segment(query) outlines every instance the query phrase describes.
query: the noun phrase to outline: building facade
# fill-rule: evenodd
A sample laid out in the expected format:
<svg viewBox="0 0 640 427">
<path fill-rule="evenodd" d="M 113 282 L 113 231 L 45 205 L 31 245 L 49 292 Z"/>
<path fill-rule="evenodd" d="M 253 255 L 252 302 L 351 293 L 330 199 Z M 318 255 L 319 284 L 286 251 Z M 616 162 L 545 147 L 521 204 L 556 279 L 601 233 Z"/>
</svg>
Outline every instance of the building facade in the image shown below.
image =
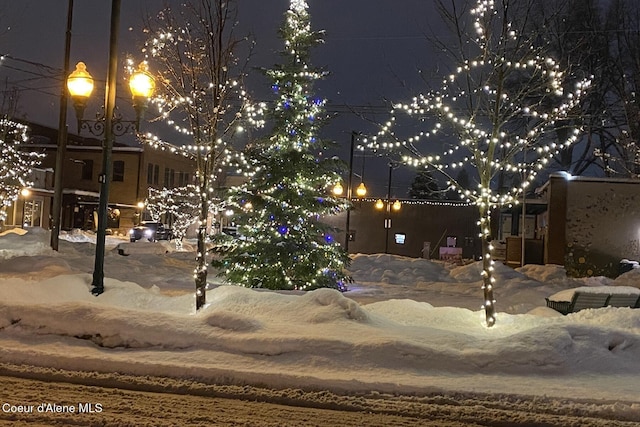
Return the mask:
<svg viewBox="0 0 640 427">
<path fill-rule="evenodd" d="M 553 174 L 541 191 L 548 203 L 548 209 L 546 213 L 545 252 L 545 263 L 564 265 L 569 275 L 581 277 L 588 276 L 602 276 L 615 277 L 620 273 L 620 261 L 624 259 L 640 261 L 640 180 L 604 178 L 576 177 L 563 173 Z"/>
<path fill-rule="evenodd" d="M 375 199 L 353 200 L 353 208 L 349 215 L 349 240 L 347 244 L 346 223 L 346 213 L 324 219 L 339 231 L 335 239 L 348 246 L 349 253 L 386 253 L 410 257 L 434 259 L 477 259 L 481 254 L 479 235 L 477 206 L 452 201 L 402 200 L 398 211 L 391 208 L 386 209 L 386 200 L 383 209 L 377 209 Z"/>
<path fill-rule="evenodd" d="M 139 222 L 144 213 L 139 204 L 146 199 L 149 188 L 173 188 L 192 183 L 195 176 L 195 160 L 165 149 L 159 149 L 139 144 L 129 145 L 114 142 L 112 158 L 112 172 L 108 208 L 109 213 L 108 227 L 113 232 L 126 232 L 130 227 Z M 62 170 L 63 178 L 61 229 L 94 229 L 97 225 L 97 215 L 102 167 L 102 140 L 68 134 L 66 151 Z M 34 171 L 34 186 L 9 209 L 5 227 L 26 225 L 50 228 L 50 216 L 53 197 L 57 143 L 57 130 L 29 122 L 30 136 L 27 149 L 44 153 L 40 168 Z"/>
</svg>

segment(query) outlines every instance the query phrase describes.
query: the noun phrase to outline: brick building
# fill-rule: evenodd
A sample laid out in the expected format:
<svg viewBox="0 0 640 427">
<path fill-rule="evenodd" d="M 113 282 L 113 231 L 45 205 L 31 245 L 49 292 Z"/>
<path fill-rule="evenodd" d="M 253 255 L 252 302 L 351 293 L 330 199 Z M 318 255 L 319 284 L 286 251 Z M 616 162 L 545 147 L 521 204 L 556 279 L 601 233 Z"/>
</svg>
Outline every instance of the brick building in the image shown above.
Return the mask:
<svg viewBox="0 0 640 427">
<path fill-rule="evenodd" d="M 185 185 L 193 182 L 196 167 L 195 160 L 165 149 L 159 149 L 136 143 L 132 146 L 115 141 L 113 149 L 112 160 L 112 174 L 109 197 L 109 212 L 108 227 L 115 231 L 124 232 L 140 220 L 141 210 L 137 205 L 147 197 L 148 188 L 171 188 Z M 69 133 L 63 169 L 63 188 L 61 229 L 91 229 L 95 227 L 100 187 L 99 177 L 102 167 L 102 139 L 83 137 Z M 53 187 L 57 146 L 57 129 L 27 122 L 30 129 L 27 149 L 45 153 L 40 166 L 34 173 L 34 185 L 27 196 L 22 196 L 8 211 L 8 217 L 4 225 L 8 227 L 24 225 L 48 228 L 53 196 Z"/>
</svg>

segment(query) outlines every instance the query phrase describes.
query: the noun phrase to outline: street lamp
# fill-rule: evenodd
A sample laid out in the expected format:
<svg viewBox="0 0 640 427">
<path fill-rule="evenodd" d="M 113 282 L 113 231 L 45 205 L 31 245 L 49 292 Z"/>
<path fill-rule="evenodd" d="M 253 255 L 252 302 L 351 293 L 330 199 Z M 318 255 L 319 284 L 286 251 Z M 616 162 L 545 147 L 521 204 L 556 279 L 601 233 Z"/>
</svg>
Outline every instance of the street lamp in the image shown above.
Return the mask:
<svg viewBox="0 0 640 427">
<path fill-rule="evenodd" d="M 375 203 L 375 208 L 379 210 L 385 209 L 386 214 L 384 222 L 385 232 L 385 253 L 388 253 L 389 232 L 392 223 L 391 218 L 391 211 L 400 211 L 401 207 L 401 203 L 398 199 L 391 203 L 391 192 L 392 174 L 394 166 L 391 162 L 389 166 L 388 185 L 386 203 L 379 199 Z"/>
<path fill-rule="evenodd" d="M 70 95 L 72 97 L 78 123 L 78 132 L 81 127 L 81 123 L 88 100 L 90 97 L 94 87 L 93 78 L 88 72 L 84 62 L 78 62 L 74 71 L 67 77 L 67 88 Z"/>
<path fill-rule="evenodd" d="M 141 62 L 138 67 L 138 68 L 131 76 L 129 80 L 129 86 L 132 96 L 133 107 L 136 113 L 136 122 L 135 127 L 137 132 L 139 129 L 140 121 L 144 115 L 144 113 L 148 107 L 151 98 L 155 90 L 155 80 L 148 70 L 148 66 L 146 62 Z"/>
<path fill-rule="evenodd" d="M 77 129 L 79 134 L 82 130 L 86 130 L 97 136 L 106 134 L 106 114 L 97 116 L 96 120 L 87 120 L 83 118 L 86 107 L 94 86 L 92 77 L 88 71 L 84 62 L 78 62 L 74 71 L 67 77 L 67 87 L 73 102 L 77 120 Z M 132 104 L 137 116 L 135 120 L 123 120 L 120 115 L 112 117 L 112 135 L 121 136 L 127 133 L 138 132 L 141 118 L 143 117 L 155 89 L 155 80 L 148 70 L 147 64 L 143 62 L 139 65 L 137 70 L 130 76 L 129 85 L 132 97 Z"/>
<path fill-rule="evenodd" d="M 99 176 L 100 188 L 100 194 L 98 210 L 98 225 L 97 229 L 95 261 L 91 293 L 97 296 L 104 292 L 104 259 L 108 209 L 109 187 L 111 176 L 113 140 L 115 135 L 122 135 L 131 131 L 138 132 L 140 118 L 156 85 L 145 66 L 139 67 L 138 71 L 131 76 L 129 85 L 132 92 L 133 101 L 137 116 L 135 121 L 124 121 L 120 116 L 114 117 L 116 93 L 118 60 L 117 45 L 121 0 L 112 0 L 107 81 L 105 91 L 104 115 L 97 117 L 94 121 L 83 120 L 83 114 L 93 86 L 93 81 L 84 64 L 79 63 L 74 71 L 67 80 L 67 87 L 74 104 L 78 122 L 78 133 L 82 129 L 86 129 L 95 135 L 104 135 L 102 165 L 102 170 Z"/>
</svg>

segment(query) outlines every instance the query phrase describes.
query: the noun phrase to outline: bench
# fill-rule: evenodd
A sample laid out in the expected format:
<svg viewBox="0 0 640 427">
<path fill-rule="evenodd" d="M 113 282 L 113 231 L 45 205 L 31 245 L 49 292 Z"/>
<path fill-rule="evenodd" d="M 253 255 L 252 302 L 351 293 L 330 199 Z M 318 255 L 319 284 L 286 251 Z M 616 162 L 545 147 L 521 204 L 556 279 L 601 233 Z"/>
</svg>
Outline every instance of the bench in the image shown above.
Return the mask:
<svg viewBox="0 0 640 427">
<path fill-rule="evenodd" d="M 560 301 L 549 298 L 545 298 L 548 307 L 553 309 L 565 315 L 569 313 L 574 313 L 586 309 L 610 307 L 621 307 L 640 308 L 640 293 L 618 293 L 602 292 L 584 291 L 576 290 L 573 295 L 570 301 Z"/>
</svg>

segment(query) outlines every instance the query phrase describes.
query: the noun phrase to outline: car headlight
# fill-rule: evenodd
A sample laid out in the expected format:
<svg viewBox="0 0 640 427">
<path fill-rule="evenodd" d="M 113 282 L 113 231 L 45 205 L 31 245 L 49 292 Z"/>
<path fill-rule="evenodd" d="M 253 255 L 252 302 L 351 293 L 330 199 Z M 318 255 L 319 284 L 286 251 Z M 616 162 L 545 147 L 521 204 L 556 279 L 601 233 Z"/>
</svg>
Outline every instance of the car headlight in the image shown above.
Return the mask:
<svg viewBox="0 0 640 427">
<path fill-rule="evenodd" d="M 144 230 L 144 234 L 147 238 L 152 236 L 153 235 L 153 231 L 148 229 L 146 230 Z"/>
<path fill-rule="evenodd" d="M 128 232 L 129 235 L 133 235 L 134 233 L 134 229 L 130 229 Z"/>
</svg>

